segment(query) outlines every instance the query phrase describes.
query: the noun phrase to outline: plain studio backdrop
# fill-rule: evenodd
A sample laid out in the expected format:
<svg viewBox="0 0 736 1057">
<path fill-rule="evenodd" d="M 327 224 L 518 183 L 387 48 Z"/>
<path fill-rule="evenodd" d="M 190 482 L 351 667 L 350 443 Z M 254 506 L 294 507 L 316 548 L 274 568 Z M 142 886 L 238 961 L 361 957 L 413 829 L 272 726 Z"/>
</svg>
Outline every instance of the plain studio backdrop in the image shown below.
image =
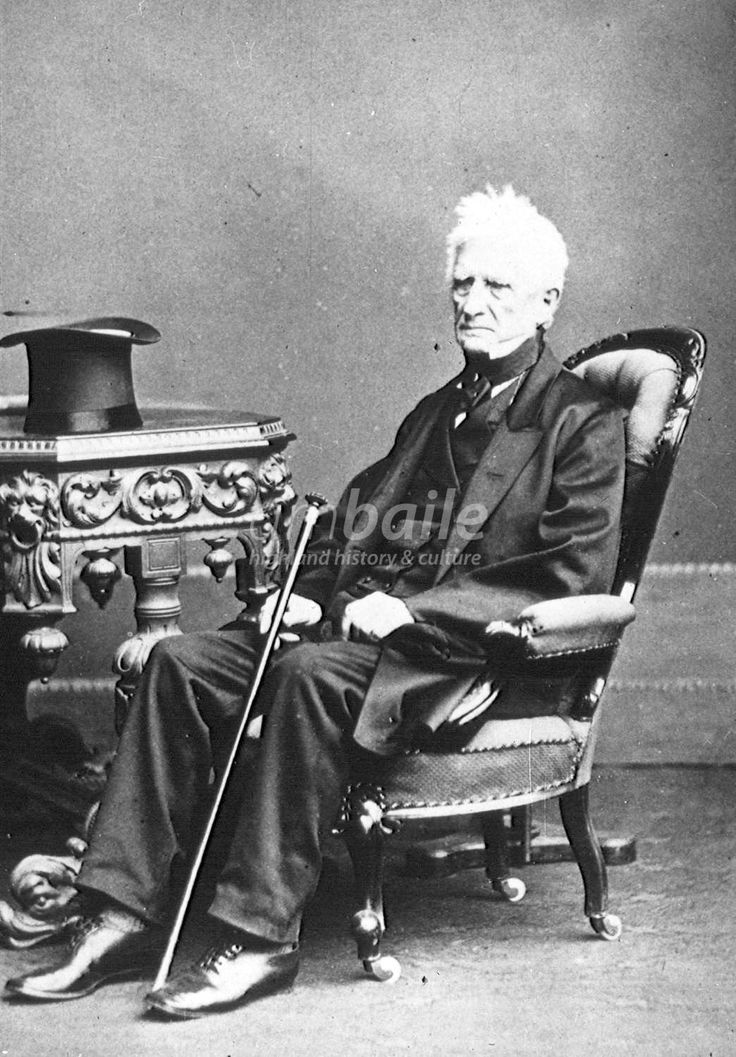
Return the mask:
<svg viewBox="0 0 736 1057">
<path fill-rule="evenodd" d="M 736 386 L 734 238 L 736 9 L 732 0 L 114 0 L 2 0 L 0 310 L 49 312 L 66 319 L 124 313 L 158 326 L 164 340 L 133 352 L 139 403 L 191 402 L 280 414 L 299 439 L 289 448 L 297 490 L 322 489 L 332 500 L 351 474 L 385 452 L 404 413 L 459 369 L 444 276 L 444 239 L 460 194 L 511 181 L 556 222 L 567 240 L 571 261 L 566 292 L 551 337 L 560 357 L 616 331 L 669 323 L 698 326 L 709 338 L 709 367 L 653 551 L 634 629 L 624 645 L 619 686 L 611 686 L 598 762 L 711 763 L 736 761 L 732 620 L 724 609 L 736 610 L 732 392 Z M 352 954 L 338 928 L 326 930 L 294 996 L 253 1006 L 247 1016 L 152 1034 L 136 1016 L 135 988 L 109 988 L 88 1008 L 12 1009 L 3 1027 L 4 1049 L 15 1053 L 282 1053 L 313 1044 L 320 1053 L 458 1053 L 530 1053 L 602 1053 L 713 1054 L 728 1016 L 726 931 L 728 771 L 609 771 L 598 792 L 609 823 L 642 836 L 640 863 L 611 880 L 628 929 L 620 947 L 572 942 L 573 924 L 550 927 L 557 873 L 536 880 L 541 899 L 529 902 L 527 933 L 514 921 L 494 952 L 464 924 L 447 958 L 447 932 L 461 911 L 412 921 L 410 887 L 396 920 L 407 928 L 405 990 L 379 992 L 349 976 Z M 63 621 L 72 643 L 36 709 L 73 709 L 90 745 L 112 736 L 112 694 L 98 692 L 113 649 L 132 628 L 132 587 L 124 579 L 103 619 L 79 590 L 80 613 Z M 184 581 L 184 624 L 217 622 L 228 585 L 207 597 L 205 574 Z M 24 352 L 1 350 L 2 393 L 26 392 Z M 67 679 L 95 670 L 85 693 Z M 579 913 L 582 903 L 577 877 L 570 889 Z M 7 334 L 20 320 L 0 316 Z"/>
<path fill-rule="evenodd" d="M 188 402 L 280 414 L 300 438 L 291 450 L 296 487 L 335 495 L 351 474 L 387 449 L 399 420 L 423 393 L 440 385 L 459 368 L 444 280 L 444 241 L 458 197 L 485 184 L 511 182 L 555 221 L 567 239 L 571 259 L 568 286 L 551 338 L 559 357 L 617 330 L 667 323 L 699 326 L 710 340 L 709 373 L 654 552 L 657 561 L 732 560 L 736 555 L 729 399 L 736 380 L 734 361 L 734 7 L 728 0 L 634 0 L 626 4 L 588 0 L 393 0 L 224 1 L 195 4 L 169 0 L 5 0 L 2 37 L 2 310 L 49 312 L 68 319 L 124 312 L 161 329 L 162 343 L 133 353 L 139 402 Z M 2 351 L 3 392 L 25 392 L 24 354 L 21 348 Z M 4 333 L 18 328 L 19 319 L 4 318 Z"/>
</svg>

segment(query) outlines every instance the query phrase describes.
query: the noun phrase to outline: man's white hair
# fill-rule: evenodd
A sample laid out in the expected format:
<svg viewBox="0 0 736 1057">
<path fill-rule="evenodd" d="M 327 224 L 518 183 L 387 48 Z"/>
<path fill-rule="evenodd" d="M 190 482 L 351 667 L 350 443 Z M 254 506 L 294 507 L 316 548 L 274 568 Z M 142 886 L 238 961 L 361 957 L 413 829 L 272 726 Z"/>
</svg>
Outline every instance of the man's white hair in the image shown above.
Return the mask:
<svg viewBox="0 0 736 1057">
<path fill-rule="evenodd" d="M 556 289 L 562 292 L 568 260 L 568 255 L 564 240 L 554 224 L 540 213 L 527 197 L 517 194 L 510 184 L 498 191 L 488 184 L 484 192 L 475 192 L 460 199 L 455 211 L 458 221 L 447 239 L 447 280 L 451 281 L 458 253 L 461 247 L 470 240 L 487 240 L 516 273 L 538 290 Z"/>
</svg>

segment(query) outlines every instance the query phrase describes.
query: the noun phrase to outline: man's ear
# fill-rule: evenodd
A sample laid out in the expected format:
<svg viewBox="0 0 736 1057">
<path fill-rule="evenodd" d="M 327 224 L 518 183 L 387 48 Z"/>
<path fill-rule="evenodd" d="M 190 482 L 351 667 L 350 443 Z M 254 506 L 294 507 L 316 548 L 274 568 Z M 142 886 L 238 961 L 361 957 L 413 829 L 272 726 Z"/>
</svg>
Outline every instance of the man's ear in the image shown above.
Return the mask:
<svg viewBox="0 0 736 1057">
<path fill-rule="evenodd" d="M 542 299 L 542 303 L 545 307 L 546 314 L 546 318 L 540 320 L 540 325 L 547 327 L 552 323 L 555 313 L 559 304 L 561 294 L 559 289 L 555 288 L 550 288 L 544 292 Z"/>
</svg>

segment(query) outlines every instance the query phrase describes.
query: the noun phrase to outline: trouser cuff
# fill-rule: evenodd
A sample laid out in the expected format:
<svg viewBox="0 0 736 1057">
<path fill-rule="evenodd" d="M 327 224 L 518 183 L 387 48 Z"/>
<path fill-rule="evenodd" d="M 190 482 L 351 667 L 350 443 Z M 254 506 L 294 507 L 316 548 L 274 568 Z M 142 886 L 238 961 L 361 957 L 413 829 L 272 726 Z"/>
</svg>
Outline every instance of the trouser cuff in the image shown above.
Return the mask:
<svg viewBox="0 0 736 1057">
<path fill-rule="evenodd" d="M 275 924 L 271 919 L 263 915 L 249 913 L 247 909 L 236 908 L 225 893 L 219 892 L 209 910 L 209 915 L 220 923 L 242 932 L 248 933 L 269 942 L 286 945 L 298 943 L 301 925 L 301 916 L 286 925 Z"/>
</svg>

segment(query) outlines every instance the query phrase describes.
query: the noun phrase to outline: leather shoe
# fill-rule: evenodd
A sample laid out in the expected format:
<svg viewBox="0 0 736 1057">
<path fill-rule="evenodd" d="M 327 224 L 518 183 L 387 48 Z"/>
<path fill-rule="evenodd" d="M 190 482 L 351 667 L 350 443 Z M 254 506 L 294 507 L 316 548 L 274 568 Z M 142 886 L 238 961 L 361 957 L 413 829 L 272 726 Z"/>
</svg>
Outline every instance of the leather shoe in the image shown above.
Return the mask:
<svg viewBox="0 0 736 1057">
<path fill-rule="evenodd" d="M 237 935 L 230 934 L 206 952 L 198 961 L 176 973 L 164 986 L 147 994 L 146 1000 L 149 1010 L 175 1018 L 195 1018 L 213 1012 L 225 1010 L 290 986 L 297 974 L 299 965 L 299 947 L 277 947 L 265 951 L 249 949 L 247 942 Z"/>
<path fill-rule="evenodd" d="M 24 976 L 14 978 L 5 983 L 6 994 L 39 1000 L 55 1001 L 76 999 L 88 995 L 109 981 L 134 978 L 154 969 L 163 945 L 160 930 L 146 927 L 137 931 L 126 931 L 102 917 L 81 919 L 70 941 L 66 959 L 61 963 Z"/>
</svg>

